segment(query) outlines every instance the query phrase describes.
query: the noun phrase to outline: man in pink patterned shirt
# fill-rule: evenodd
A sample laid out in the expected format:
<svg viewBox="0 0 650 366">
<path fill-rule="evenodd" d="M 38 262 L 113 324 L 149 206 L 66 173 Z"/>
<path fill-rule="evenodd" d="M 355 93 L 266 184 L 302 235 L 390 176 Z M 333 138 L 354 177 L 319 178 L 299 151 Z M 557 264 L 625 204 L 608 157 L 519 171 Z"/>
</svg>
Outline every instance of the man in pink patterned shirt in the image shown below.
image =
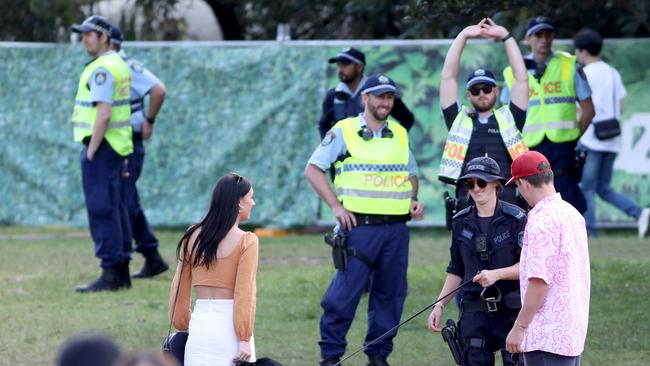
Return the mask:
<svg viewBox="0 0 650 366">
<path fill-rule="evenodd" d="M 507 352 L 522 354 L 524 366 L 553 365 L 579 365 L 587 333 L 590 289 L 590 271 L 587 236 L 585 222 L 581 214 L 555 191 L 553 171 L 545 156 L 535 151 L 528 151 L 514 160 L 511 167 L 512 177 L 508 183 L 515 182 L 521 194 L 532 208 L 528 215 L 528 221 L 525 229 L 520 264 L 520 282 L 522 301 L 522 308 L 506 340 Z"/>
</svg>

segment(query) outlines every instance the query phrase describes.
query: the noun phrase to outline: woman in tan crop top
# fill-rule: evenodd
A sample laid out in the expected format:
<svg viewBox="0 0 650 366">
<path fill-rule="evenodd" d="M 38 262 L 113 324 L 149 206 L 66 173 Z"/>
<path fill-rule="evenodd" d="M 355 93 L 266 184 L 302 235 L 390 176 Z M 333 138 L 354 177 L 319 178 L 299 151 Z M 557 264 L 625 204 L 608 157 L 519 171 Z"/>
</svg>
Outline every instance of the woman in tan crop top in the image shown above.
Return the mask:
<svg viewBox="0 0 650 366">
<path fill-rule="evenodd" d="M 175 328 L 180 331 L 189 331 L 189 337 L 186 345 L 184 366 L 220 365 L 229 366 L 238 361 L 255 361 L 253 334 L 256 305 L 256 274 L 258 259 L 258 240 L 254 233 L 241 231 L 239 223 L 248 219 L 255 203 L 251 183 L 245 178 L 233 172 L 219 179 L 214 189 L 208 212 L 200 222 L 190 227 L 178 244 L 177 253 L 179 260 L 170 292 L 169 309 L 170 318 Z M 192 286 L 195 290 L 196 300 L 193 312 L 190 313 Z M 174 307 L 177 288 L 178 298 Z"/>
</svg>

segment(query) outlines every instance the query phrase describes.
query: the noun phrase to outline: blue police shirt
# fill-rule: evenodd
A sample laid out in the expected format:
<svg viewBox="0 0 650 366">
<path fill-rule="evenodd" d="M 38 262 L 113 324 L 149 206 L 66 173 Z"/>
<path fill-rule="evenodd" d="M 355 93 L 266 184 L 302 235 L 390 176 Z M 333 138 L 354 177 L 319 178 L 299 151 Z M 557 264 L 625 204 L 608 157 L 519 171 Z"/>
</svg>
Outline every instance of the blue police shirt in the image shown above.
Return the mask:
<svg viewBox="0 0 650 366">
<path fill-rule="evenodd" d="M 326 171 L 336 161 L 338 157 L 347 154 L 347 148 L 343 136 L 342 129 L 338 128 L 331 128 L 332 134 L 328 133 L 309 159 L 308 164 L 312 164 L 318 167 L 323 171 Z M 409 150 L 409 155 L 408 168 L 410 178 L 419 174 L 417 163 L 410 149 Z M 360 119 L 359 128 L 366 126 L 366 122 L 363 117 L 363 114 L 359 114 L 359 121 Z M 386 125 L 378 132 L 373 132 L 373 138 L 381 138 L 381 132 L 387 126 Z"/>
<path fill-rule="evenodd" d="M 574 80 L 574 87 L 576 94 L 577 100 L 582 101 L 586 99 L 591 97 L 592 92 L 587 80 L 583 72 L 579 68 L 580 66 L 576 63 L 575 75 Z M 510 99 L 510 93 L 509 89 L 507 85 L 505 85 L 502 90 L 500 100 L 504 104 L 509 103 Z M 534 60 L 533 54 L 529 53 L 528 55 L 524 56 L 524 59 Z M 535 69 L 528 69 L 530 77 L 534 77 L 535 73 Z M 552 51 L 552 55 L 545 61 L 545 65 L 547 65 L 554 54 L 554 51 Z"/>
<path fill-rule="evenodd" d="M 156 76 L 147 69 L 137 60 L 129 58 L 122 49 L 119 54 L 125 61 L 131 72 L 131 111 L 132 109 L 131 121 L 132 127 L 134 132 L 141 132 L 142 125 L 146 120 L 146 114 L 143 108 L 144 97 L 148 94 L 152 87 L 161 82 Z"/>
</svg>

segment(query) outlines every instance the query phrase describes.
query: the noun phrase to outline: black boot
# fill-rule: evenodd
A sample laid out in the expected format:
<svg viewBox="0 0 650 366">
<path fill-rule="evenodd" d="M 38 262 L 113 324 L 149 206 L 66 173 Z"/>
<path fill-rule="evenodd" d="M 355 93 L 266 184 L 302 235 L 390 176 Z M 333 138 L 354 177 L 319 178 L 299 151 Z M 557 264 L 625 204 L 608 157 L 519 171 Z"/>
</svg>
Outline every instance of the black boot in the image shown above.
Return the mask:
<svg viewBox="0 0 650 366">
<path fill-rule="evenodd" d="M 132 284 L 131 283 L 131 278 L 129 270 L 129 262 L 125 262 L 120 265 L 120 280 L 119 278 L 121 285 L 125 288 L 131 288 Z"/>
<path fill-rule="evenodd" d="M 368 358 L 369 362 L 368 362 L 367 366 L 390 366 L 387 362 L 387 357 L 381 356 L 370 356 L 369 354 Z"/>
<path fill-rule="evenodd" d="M 122 288 L 126 288 L 130 287 L 130 283 L 127 285 L 123 280 L 123 271 L 122 264 L 111 267 L 102 268 L 102 274 L 97 280 L 89 284 L 80 286 L 76 288 L 76 291 L 81 293 L 103 291 L 116 291 Z"/>
<path fill-rule="evenodd" d="M 133 278 L 150 278 L 155 276 L 161 273 L 166 271 L 169 267 L 167 263 L 163 259 L 157 251 L 156 251 L 154 255 L 146 258 L 144 265 L 138 273 L 134 274 Z"/>
<path fill-rule="evenodd" d="M 332 356 L 324 359 L 320 361 L 319 365 L 322 366 L 332 366 L 336 364 L 340 361 L 340 358 L 336 356 Z"/>
</svg>

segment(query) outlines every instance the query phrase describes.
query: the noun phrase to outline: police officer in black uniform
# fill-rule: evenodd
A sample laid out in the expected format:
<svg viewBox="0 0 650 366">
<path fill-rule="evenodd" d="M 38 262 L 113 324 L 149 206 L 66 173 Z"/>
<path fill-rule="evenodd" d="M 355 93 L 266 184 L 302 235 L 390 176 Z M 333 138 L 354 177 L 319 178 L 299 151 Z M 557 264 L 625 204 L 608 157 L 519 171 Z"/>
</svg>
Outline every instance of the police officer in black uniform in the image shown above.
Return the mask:
<svg viewBox="0 0 650 366">
<path fill-rule="evenodd" d="M 467 163 L 464 174 L 459 180 L 468 190 L 474 203 L 456 214 L 452 222 L 452 241 L 450 249 L 451 259 L 447 268 L 448 274 L 439 297 L 449 293 L 463 282 L 470 280 L 474 282 L 465 286 L 463 298 L 460 304 L 460 318 L 458 330 L 462 353 L 462 365 L 494 365 L 494 352 L 501 350 L 504 365 L 514 365 L 511 359 L 511 355 L 504 350 L 507 333 L 513 324 L 521 304 L 519 292 L 519 260 L 526 221 L 526 214 L 521 208 L 497 199 L 505 181 L 496 161 L 488 157 L 477 157 Z M 429 329 L 435 332 L 441 332 L 440 323 L 445 304 L 452 300 L 450 296 L 435 305 L 428 320 Z"/>
</svg>

